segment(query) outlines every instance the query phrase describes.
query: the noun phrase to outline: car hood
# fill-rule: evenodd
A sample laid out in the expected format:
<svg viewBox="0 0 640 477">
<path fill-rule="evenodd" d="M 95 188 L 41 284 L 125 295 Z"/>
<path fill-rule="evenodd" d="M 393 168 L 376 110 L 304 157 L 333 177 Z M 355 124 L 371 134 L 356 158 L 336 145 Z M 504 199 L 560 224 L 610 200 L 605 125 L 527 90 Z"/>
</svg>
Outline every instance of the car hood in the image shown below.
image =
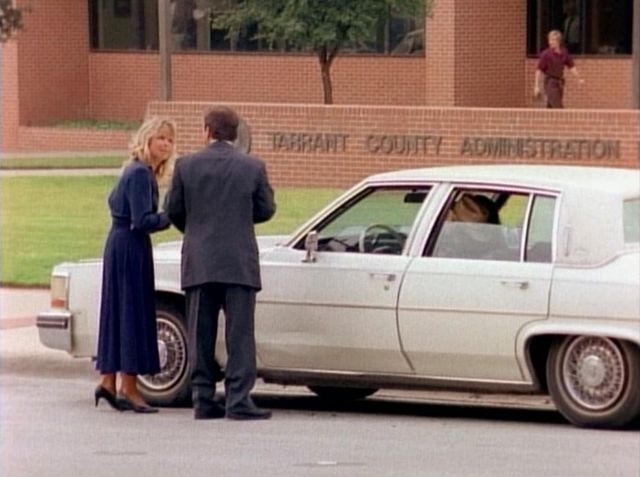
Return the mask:
<svg viewBox="0 0 640 477">
<path fill-rule="evenodd" d="M 157 261 L 175 261 L 180 260 L 182 241 L 177 241 L 167 242 L 159 244 L 154 247 L 154 259 Z M 283 243 L 288 239 L 289 235 L 265 235 L 257 237 L 258 248 L 262 252 L 279 244 Z"/>
</svg>

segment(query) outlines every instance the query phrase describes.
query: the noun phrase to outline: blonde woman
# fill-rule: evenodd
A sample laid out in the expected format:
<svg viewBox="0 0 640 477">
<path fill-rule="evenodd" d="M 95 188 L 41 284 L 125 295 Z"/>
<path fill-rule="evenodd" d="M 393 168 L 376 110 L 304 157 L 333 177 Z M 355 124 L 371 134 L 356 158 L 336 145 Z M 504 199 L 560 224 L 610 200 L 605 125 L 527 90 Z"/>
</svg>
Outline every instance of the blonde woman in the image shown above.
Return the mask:
<svg viewBox="0 0 640 477">
<path fill-rule="evenodd" d="M 131 410 L 141 413 L 151 413 L 159 411 L 145 403 L 137 387 L 137 374 L 156 374 L 160 370 L 157 344 L 156 315 L 154 297 L 154 272 L 150 234 L 168 228 L 170 224 L 166 214 L 158 211 L 158 184 L 170 170 L 175 150 L 174 145 L 176 130 L 174 122 L 165 118 L 154 117 L 147 120 L 136 133 L 131 144 L 131 158 L 126 164 L 118 181 L 109 195 L 108 203 L 112 219 L 112 224 L 105 245 L 98 345 L 96 367 L 100 374 L 100 381 L 95 391 L 95 406 L 103 398 L 115 409 L 120 411 Z M 116 373 L 120 374 L 120 388 L 116 389 Z"/>
</svg>

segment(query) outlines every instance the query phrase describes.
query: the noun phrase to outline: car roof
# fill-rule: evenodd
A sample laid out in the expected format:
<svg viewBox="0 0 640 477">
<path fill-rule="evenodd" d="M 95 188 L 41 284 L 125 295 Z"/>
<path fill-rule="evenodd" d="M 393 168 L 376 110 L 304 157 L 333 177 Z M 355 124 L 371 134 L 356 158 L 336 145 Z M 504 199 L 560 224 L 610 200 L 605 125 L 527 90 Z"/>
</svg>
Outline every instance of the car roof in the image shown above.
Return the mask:
<svg viewBox="0 0 640 477">
<path fill-rule="evenodd" d="M 438 181 L 475 182 L 479 181 L 494 184 L 508 184 L 549 189 L 564 189 L 568 187 L 573 187 L 595 189 L 628 196 L 637 195 L 640 191 L 640 169 L 630 169 L 598 167 L 541 165 L 467 165 L 401 170 L 373 175 L 366 181 Z"/>
</svg>

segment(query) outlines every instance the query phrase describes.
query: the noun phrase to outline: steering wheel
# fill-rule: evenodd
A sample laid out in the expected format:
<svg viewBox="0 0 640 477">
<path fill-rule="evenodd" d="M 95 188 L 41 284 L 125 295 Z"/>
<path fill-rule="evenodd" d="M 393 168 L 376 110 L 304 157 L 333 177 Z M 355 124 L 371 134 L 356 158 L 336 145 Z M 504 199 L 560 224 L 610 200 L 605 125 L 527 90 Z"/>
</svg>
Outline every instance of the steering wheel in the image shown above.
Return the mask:
<svg viewBox="0 0 640 477">
<path fill-rule="evenodd" d="M 367 253 L 375 249 L 379 241 L 382 234 L 386 233 L 392 236 L 395 241 L 402 247 L 403 239 L 402 235 L 391 227 L 384 224 L 375 223 L 367 226 L 360 232 L 358 240 L 358 248 L 360 253 Z M 377 229 L 378 229 L 378 233 L 371 233 Z"/>
</svg>

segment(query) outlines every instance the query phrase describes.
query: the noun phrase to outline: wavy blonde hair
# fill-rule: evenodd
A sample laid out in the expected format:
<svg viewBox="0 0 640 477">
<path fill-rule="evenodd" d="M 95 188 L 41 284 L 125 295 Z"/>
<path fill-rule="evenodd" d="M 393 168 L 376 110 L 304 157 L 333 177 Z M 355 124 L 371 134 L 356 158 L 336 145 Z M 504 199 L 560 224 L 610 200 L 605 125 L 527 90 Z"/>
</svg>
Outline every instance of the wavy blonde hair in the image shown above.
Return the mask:
<svg viewBox="0 0 640 477">
<path fill-rule="evenodd" d="M 130 156 L 123 166 L 125 166 L 136 160 L 149 164 L 149 146 L 151 139 L 159 133 L 164 127 L 168 127 L 173 133 L 174 143 L 170 157 L 157 168 L 154 173 L 160 187 L 164 186 L 170 181 L 170 177 L 173 171 L 173 165 L 175 161 L 175 144 L 177 128 L 175 121 L 166 117 L 153 116 L 145 120 L 145 121 L 133 136 L 129 145 Z"/>
</svg>

